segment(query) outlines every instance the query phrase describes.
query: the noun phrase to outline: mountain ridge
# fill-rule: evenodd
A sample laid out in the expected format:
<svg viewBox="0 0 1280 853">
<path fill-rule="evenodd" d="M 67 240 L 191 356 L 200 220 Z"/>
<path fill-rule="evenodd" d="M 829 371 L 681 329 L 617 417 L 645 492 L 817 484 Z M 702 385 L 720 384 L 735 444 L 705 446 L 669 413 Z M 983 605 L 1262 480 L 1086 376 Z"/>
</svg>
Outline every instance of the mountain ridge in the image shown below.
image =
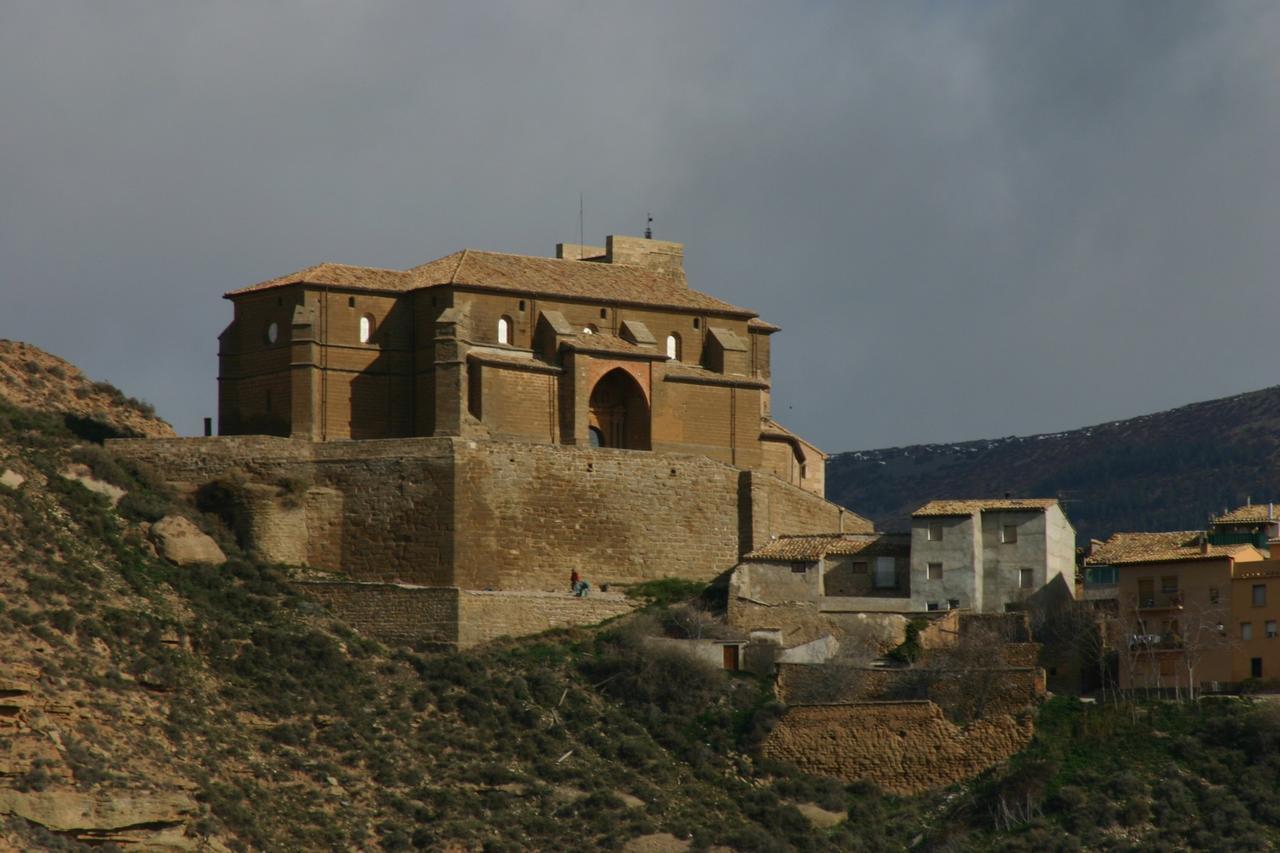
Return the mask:
<svg viewBox="0 0 1280 853">
<path fill-rule="evenodd" d="M 1066 431 L 941 444 L 912 445 L 832 454 L 827 467 L 827 496 L 872 518 L 883 529 L 905 529 L 911 511 L 931 499 L 1004 496 L 1060 498 L 1082 542 L 1123 530 L 1195 529 L 1205 524 L 1208 515 L 1253 499 L 1263 501 L 1280 496 L 1280 385 L 1262 389 Z"/>
</svg>

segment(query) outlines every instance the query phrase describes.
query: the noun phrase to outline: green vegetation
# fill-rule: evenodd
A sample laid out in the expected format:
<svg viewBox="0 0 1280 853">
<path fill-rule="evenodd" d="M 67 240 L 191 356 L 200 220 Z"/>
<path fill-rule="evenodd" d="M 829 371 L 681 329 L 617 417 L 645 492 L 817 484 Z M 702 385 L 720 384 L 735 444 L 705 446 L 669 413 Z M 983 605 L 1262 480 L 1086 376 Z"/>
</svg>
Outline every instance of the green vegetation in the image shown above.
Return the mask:
<svg viewBox="0 0 1280 853">
<path fill-rule="evenodd" d="M 80 711 L 59 722 L 63 747 L 57 758 L 39 757 L 8 784 L 31 792 L 70 786 L 106 792 L 191 784 L 202 809 L 193 826 L 236 849 L 615 849 L 636 836 L 665 831 L 690 840 L 695 850 L 721 844 L 736 850 L 1059 850 L 1264 849 L 1280 842 L 1280 707 L 1243 700 L 1092 706 L 1057 698 L 1042 708 L 1033 744 L 1012 762 L 966 785 L 911 798 L 887 796 L 873 786 L 816 778 L 759 757 L 757 747 L 783 712 L 764 679 L 723 671 L 648 645 L 645 637 L 686 616 L 686 601 L 707 601 L 706 586 L 668 579 L 632 588 L 648 611 L 594 630 L 575 629 L 501 642 L 472 653 L 432 653 L 385 646 L 361 637 L 291 589 L 286 569 L 257 563 L 239 550 L 221 520 L 169 495 L 152 474 L 79 441 L 66 421 L 0 406 L 0 465 L 17 465 L 29 476 L 28 486 L 0 494 L 0 656 L 21 649 Z M 155 558 L 140 532 L 140 523 L 172 511 L 182 511 L 216 537 L 232 559 L 226 566 L 177 568 Z M 71 460 L 130 491 L 118 508 L 57 473 Z M 0 826 L 36 849 L 73 843 L 9 815 Z M 835 828 L 816 828 L 796 806 L 808 802 L 849 817 Z M 900 653 L 911 660 L 915 629 Z M 297 483 L 281 482 L 282 493 L 300 493 Z"/>
</svg>

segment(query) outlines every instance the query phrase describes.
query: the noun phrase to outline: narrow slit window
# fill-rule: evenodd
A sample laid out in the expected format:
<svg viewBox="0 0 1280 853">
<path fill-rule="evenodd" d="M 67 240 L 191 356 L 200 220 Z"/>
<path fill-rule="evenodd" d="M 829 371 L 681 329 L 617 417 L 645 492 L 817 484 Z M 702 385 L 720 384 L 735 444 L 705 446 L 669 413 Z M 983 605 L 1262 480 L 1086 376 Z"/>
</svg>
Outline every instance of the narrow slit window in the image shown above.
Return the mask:
<svg viewBox="0 0 1280 853">
<path fill-rule="evenodd" d="M 666 339 L 666 353 L 668 358 L 672 360 L 679 360 L 680 356 L 680 341 L 678 336 L 674 334 L 669 334 Z"/>
<path fill-rule="evenodd" d="M 360 317 L 359 326 L 359 341 L 362 343 L 367 343 L 371 341 L 373 330 L 373 318 L 369 315 L 364 315 Z"/>
<path fill-rule="evenodd" d="M 512 344 L 512 323 L 510 318 L 503 316 L 498 321 L 498 342 L 502 344 Z"/>
</svg>

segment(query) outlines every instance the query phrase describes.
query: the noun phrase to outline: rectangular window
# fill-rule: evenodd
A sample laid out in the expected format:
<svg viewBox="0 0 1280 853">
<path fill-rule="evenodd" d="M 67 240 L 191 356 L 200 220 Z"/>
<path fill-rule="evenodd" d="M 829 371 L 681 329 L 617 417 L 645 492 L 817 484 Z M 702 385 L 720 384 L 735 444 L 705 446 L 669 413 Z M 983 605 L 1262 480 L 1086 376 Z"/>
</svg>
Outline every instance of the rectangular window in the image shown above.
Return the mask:
<svg viewBox="0 0 1280 853">
<path fill-rule="evenodd" d="M 1277 624 L 1276 620 L 1267 620 L 1265 624 L 1265 631 L 1267 639 L 1275 639 L 1277 636 Z"/>
<path fill-rule="evenodd" d="M 941 541 L 943 537 L 943 526 L 941 521 L 930 521 L 928 524 L 928 532 L 927 537 L 928 541 Z"/>
<path fill-rule="evenodd" d="M 960 599 L 949 599 L 948 605 L 950 609 L 960 609 Z"/>
<path fill-rule="evenodd" d="M 1262 658 L 1251 658 L 1251 678 L 1262 678 L 1263 674 Z"/>
<path fill-rule="evenodd" d="M 874 586 L 878 588 L 892 588 L 897 586 L 895 558 L 890 556 L 881 556 L 876 558 L 874 574 Z"/>
<path fill-rule="evenodd" d="M 1154 607 L 1155 603 L 1154 598 L 1154 580 L 1149 578 L 1138 580 L 1138 591 L 1139 607 Z"/>
<path fill-rule="evenodd" d="M 1017 526 L 1012 524 L 1007 524 L 1002 526 L 1001 535 L 1001 541 L 1005 544 L 1017 543 Z"/>
<path fill-rule="evenodd" d="M 794 562 L 791 566 L 791 571 L 794 573 L 799 573 L 801 574 L 806 573 L 808 564 L 803 562 Z"/>
<path fill-rule="evenodd" d="M 1178 590 L 1178 580 L 1177 576 L 1161 576 L 1161 593 L 1169 595 L 1176 594 Z"/>
<path fill-rule="evenodd" d="M 1019 586 L 1023 589 L 1029 589 L 1033 588 L 1034 582 L 1034 573 L 1032 569 L 1027 568 L 1019 569 Z"/>
<path fill-rule="evenodd" d="M 1240 624 L 1240 637 L 1242 641 L 1252 640 L 1253 636 L 1253 632 L 1252 623 L 1248 622 L 1245 622 Z"/>
<path fill-rule="evenodd" d="M 1209 587 L 1209 599 L 1210 603 L 1216 604 L 1220 601 L 1219 589 L 1215 587 Z"/>
<path fill-rule="evenodd" d="M 942 563 L 938 562 L 932 562 L 927 564 L 927 580 L 941 580 L 943 576 L 943 570 Z"/>
<path fill-rule="evenodd" d="M 851 570 L 852 574 L 867 574 L 868 570 L 868 564 L 864 561 L 854 561 L 851 566 Z"/>
<path fill-rule="evenodd" d="M 939 606 L 938 602 L 927 602 L 927 611 L 935 611 L 939 610 Z"/>
<path fill-rule="evenodd" d="M 1266 605 L 1266 584 L 1256 584 L 1252 586 L 1252 606 L 1257 607 L 1262 607 Z"/>
</svg>

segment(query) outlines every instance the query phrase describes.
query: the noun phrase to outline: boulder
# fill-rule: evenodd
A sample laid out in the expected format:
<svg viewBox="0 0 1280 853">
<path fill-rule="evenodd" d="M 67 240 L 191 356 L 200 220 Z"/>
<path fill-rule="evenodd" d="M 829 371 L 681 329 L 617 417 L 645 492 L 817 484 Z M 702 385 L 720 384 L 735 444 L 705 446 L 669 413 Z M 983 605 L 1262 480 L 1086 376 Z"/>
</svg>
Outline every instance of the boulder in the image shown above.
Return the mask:
<svg viewBox="0 0 1280 853">
<path fill-rule="evenodd" d="M 148 534 L 155 545 L 160 556 L 178 565 L 187 565 L 197 563 L 221 565 L 227 561 L 225 554 L 213 539 L 199 529 L 195 524 L 185 517 L 175 515 L 162 518 L 150 527 Z"/>
<path fill-rule="evenodd" d="M 10 469 L 4 469 L 0 474 L 0 485 L 14 490 L 18 488 L 25 482 L 26 478 L 22 475 Z"/>
</svg>

